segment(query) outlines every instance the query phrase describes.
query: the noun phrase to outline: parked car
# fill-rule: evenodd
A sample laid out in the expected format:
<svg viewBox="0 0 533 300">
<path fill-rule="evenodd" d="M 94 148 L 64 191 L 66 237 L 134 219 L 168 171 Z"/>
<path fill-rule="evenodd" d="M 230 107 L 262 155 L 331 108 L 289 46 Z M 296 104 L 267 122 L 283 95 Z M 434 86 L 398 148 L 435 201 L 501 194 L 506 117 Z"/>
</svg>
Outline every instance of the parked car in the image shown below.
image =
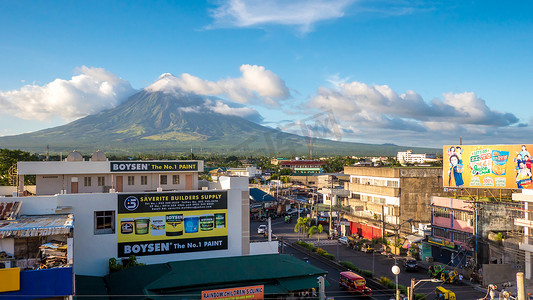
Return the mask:
<svg viewBox="0 0 533 300">
<path fill-rule="evenodd" d="M 366 244 L 362 246 L 361 251 L 366 253 L 370 253 L 374 252 L 374 248 L 370 244 Z"/>
<path fill-rule="evenodd" d="M 342 238 L 341 236 L 338 240 L 340 244 L 347 246 L 349 246 L 350 243 L 349 242 L 348 237 L 344 236 Z"/>
<path fill-rule="evenodd" d="M 404 265 L 405 271 L 417 271 L 418 269 L 417 261 L 413 259 L 407 259 Z"/>
<path fill-rule="evenodd" d="M 259 225 L 258 230 L 257 228 L 258 234 L 265 234 L 266 231 L 267 233 L 267 225 L 261 224 L 263 225 Z"/>
</svg>

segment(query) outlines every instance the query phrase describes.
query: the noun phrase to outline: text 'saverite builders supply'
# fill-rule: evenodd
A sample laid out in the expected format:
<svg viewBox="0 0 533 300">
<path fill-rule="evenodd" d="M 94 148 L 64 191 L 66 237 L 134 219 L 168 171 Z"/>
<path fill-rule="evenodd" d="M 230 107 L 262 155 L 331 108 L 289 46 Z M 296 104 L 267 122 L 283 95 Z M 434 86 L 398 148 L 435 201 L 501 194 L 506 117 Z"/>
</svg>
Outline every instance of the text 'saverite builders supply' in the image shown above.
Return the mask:
<svg viewBox="0 0 533 300">
<path fill-rule="evenodd" d="M 514 189 L 518 188 L 523 189 L 533 189 L 533 183 L 532 173 L 533 165 L 533 159 L 529 150 L 533 151 L 533 144 L 523 144 L 521 145 L 448 145 L 443 147 L 443 179 L 445 187 L 499 188 Z"/>
<path fill-rule="evenodd" d="M 120 227 L 118 234 L 118 257 L 152 255 L 228 249 L 227 212 L 227 191 L 198 191 L 196 192 L 150 193 L 140 194 L 118 194 L 118 216 Z"/>
<path fill-rule="evenodd" d="M 194 161 L 189 162 L 179 161 L 173 162 L 171 161 L 166 162 L 110 162 L 110 172 L 151 172 L 155 171 L 160 172 L 198 171 L 198 162 Z"/>
</svg>

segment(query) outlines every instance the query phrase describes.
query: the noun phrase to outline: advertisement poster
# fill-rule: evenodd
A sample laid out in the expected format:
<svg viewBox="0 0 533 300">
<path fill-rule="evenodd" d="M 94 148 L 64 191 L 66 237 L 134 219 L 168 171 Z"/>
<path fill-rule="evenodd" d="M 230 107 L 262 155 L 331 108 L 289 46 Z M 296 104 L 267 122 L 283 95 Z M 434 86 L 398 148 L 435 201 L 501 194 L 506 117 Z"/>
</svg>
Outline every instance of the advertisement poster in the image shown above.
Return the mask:
<svg viewBox="0 0 533 300">
<path fill-rule="evenodd" d="M 118 257 L 152 255 L 228 249 L 227 226 L 227 191 L 199 191 L 193 192 L 155 193 L 137 194 L 118 194 Z"/>
<path fill-rule="evenodd" d="M 526 144 L 524 145 L 449 145 L 443 147 L 443 178 L 445 187 L 469 187 L 492 188 L 527 189 L 533 188 L 532 173 L 532 159 L 529 150 L 533 151 L 533 144 Z"/>
<path fill-rule="evenodd" d="M 169 161 L 167 162 L 110 162 L 110 172 L 150 172 L 154 171 L 161 172 L 194 171 L 198 171 L 198 161 Z"/>
<path fill-rule="evenodd" d="M 254 286 L 235 288 L 222 289 L 216 290 L 202 291 L 202 300 L 207 300 L 222 299 L 229 300 L 252 299 L 264 299 L 264 285 L 257 285 L 259 286 Z"/>
</svg>

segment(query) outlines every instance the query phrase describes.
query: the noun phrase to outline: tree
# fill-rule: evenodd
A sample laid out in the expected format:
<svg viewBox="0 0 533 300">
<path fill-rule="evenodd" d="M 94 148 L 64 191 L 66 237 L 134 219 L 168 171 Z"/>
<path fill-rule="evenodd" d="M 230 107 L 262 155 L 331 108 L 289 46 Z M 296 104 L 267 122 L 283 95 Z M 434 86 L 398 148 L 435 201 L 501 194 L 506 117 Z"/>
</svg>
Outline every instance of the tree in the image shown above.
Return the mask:
<svg viewBox="0 0 533 300">
<path fill-rule="evenodd" d="M 294 232 L 299 232 L 307 235 L 307 238 L 309 235 L 308 233 L 310 222 L 309 218 L 305 217 L 305 218 L 300 217 L 298 219 L 294 229 Z"/>
<path fill-rule="evenodd" d="M 281 169 L 279 174 L 282 175 L 290 175 L 292 174 L 292 170 L 289 168 L 285 168 Z"/>
<path fill-rule="evenodd" d="M 38 156 L 30 153 L 19 150 L 0 149 L 0 185 L 6 186 L 9 185 L 9 169 L 20 161 L 35 161 L 40 160 Z M 35 184 L 35 176 L 25 176 L 25 185 L 31 185 Z"/>
<path fill-rule="evenodd" d="M 317 242 L 319 243 L 320 232 L 321 234 L 323 230 L 323 228 L 322 224 L 317 225 L 319 226 L 312 226 L 310 227 L 308 232 L 309 236 L 311 236 L 316 233 L 318 233 L 317 238 Z"/>
</svg>

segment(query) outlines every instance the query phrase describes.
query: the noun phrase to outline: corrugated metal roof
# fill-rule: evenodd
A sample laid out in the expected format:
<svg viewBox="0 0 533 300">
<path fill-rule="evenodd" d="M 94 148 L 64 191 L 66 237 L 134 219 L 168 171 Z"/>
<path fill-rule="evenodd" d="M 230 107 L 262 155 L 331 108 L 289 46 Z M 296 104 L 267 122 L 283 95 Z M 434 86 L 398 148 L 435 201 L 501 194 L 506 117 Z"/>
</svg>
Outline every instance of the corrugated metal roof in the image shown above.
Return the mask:
<svg viewBox="0 0 533 300">
<path fill-rule="evenodd" d="M 0 221 L 0 238 L 13 237 L 25 237 L 46 236 L 58 234 L 68 234 L 73 226 L 73 217 L 72 213 L 67 215 L 50 215 L 28 216 L 23 216 L 15 220 L 10 220 Z"/>
<path fill-rule="evenodd" d="M 22 202 L 18 201 L 14 201 L 16 202 L 0 202 L 0 220 L 12 220 L 16 219 L 17 216 L 21 206 Z"/>
</svg>

